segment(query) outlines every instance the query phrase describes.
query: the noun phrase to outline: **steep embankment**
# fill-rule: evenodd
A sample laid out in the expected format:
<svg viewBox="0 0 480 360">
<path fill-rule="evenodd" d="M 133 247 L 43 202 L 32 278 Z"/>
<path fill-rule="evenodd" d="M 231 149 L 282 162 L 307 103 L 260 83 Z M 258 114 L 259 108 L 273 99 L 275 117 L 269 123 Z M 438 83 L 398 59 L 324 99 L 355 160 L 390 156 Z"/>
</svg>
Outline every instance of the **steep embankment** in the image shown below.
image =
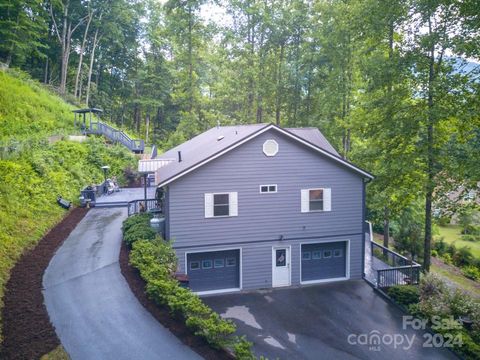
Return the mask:
<svg viewBox="0 0 480 360">
<path fill-rule="evenodd" d="M 100 166 L 107 164 L 111 167 L 111 173 L 116 175 L 121 182 L 124 167 L 135 167 L 135 158 L 124 148 L 117 146 L 109 146 L 100 138 L 92 138 L 83 143 L 61 140 L 51 143 L 51 136 L 71 133 L 73 129 L 72 107 L 50 92 L 31 80 L 27 80 L 0 71 L 0 140 L 2 147 L 0 153 L 0 313 L 3 306 L 3 297 L 10 270 L 25 250 L 34 246 L 44 234 L 58 222 L 65 215 L 65 211 L 56 204 L 57 194 L 72 200 L 77 199 L 81 188 L 88 184 L 101 181 L 103 177 Z M 0 329 L 3 328 L 0 317 Z"/>
</svg>

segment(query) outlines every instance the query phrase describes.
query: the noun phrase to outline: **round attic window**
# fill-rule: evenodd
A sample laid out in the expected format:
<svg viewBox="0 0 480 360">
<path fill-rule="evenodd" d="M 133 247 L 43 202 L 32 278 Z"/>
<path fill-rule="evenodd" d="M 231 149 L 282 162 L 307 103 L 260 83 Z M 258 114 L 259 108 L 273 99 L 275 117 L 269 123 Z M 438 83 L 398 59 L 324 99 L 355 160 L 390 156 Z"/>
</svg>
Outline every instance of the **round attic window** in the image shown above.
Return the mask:
<svg viewBox="0 0 480 360">
<path fill-rule="evenodd" d="M 268 139 L 270 140 L 266 140 L 263 145 L 263 151 L 266 156 L 274 156 L 278 153 L 279 147 L 278 143 L 274 140 Z"/>
</svg>

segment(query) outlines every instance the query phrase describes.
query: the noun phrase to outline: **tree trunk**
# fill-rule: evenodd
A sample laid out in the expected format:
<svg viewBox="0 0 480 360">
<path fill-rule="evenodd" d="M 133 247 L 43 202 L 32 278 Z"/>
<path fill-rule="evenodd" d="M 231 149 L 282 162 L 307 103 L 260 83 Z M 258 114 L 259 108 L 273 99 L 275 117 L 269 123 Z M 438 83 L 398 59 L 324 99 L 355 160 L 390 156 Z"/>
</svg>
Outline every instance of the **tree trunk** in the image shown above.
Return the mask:
<svg viewBox="0 0 480 360">
<path fill-rule="evenodd" d="M 86 106 L 89 107 L 90 92 L 91 84 L 91 80 L 95 55 L 95 51 L 98 44 L 98 35 L 99 29 L 97 28 L 94 35 L 94 39 L 92 44 L 92 48 L 90 56 L 90 61 L 87 80 L 86 99 Z"/>
<path fill-rule="evenodd" d="M 434 140 L 434 83 L 435 71 L 434 67 L 435 63 L 435 47 L 432 41 L 429 58 L 428 98 L 427 107 L 428 105 L 427 120 L 427 179 L 425 199 L 425 217 L 424 252 L 424 271 L 429 272 L 430 268 L 431 258 L 432 222 L 432 204 L 434 185 L 434 161 L 435 163 L 433 146 Z M 431 20 L 429 17 L 429 31 L 431 34 Z"/>
<path fill-rule="evenodd" d="M 74 94 L 75 98 L 80 98 L 79 89 L 79 84 L 81 76 L 82 71 L 83 59 L 84 52 L 85 50 L 89 27 L 93 17 L 93 13 L 89 13 L 88 20 L 85 30 L 84 34 L 80 51 L 79 60 L 76 76 L 75 83 Z"/>
<path fill-rule="evenodd" d="M 49 57 L 47 56 L 45 61 L 44 76 L 44 84 L 47 84 L 49 79 L 48 77 L 49 67 Z"/>
<path fill-rule="evenodd" d="M 150 119 L 150 115 L 148 112 L 146 115 L 145 121 L 146 133 L 145 138 L 145 142 L 148 142 L 149 136 Z"/>
<path fill-rule="evenodd" d="M 383 246 L 387 248 L 389 247 L 389 210 L 387 206 L 384 206 L 384 213 L 383 232 Z"/>
<path fill-rule="evenodd" d="M 283 73 L 282 65 L 284 56 L 284 45 L 283 42 L 280 46 L 280 51 L 278 67 L 277 72 L 277 84 L 276 105 L 275 113 L 276 125 L 280 126 L 281 109 L 282 99 L 282 94 L 283 90 L 282 87 L 283 81 L 282 77 Z"/>
</svg>

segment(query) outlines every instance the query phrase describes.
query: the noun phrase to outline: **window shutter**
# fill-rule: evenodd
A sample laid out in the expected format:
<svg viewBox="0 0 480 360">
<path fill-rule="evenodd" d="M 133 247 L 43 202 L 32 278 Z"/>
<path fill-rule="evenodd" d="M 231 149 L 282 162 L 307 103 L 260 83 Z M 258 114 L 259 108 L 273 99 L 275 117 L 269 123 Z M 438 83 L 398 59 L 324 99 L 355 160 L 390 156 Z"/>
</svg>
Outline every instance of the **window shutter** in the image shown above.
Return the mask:
<svg viewBox="0 0 480 360">
<path fill-rule="evenodd" d="M 302 189 L 301 192 L 301 211 L 302 213 L 309 212 L 309 190 L 307 189 Z"/>
<path fill-rule="evenodd" d="M 324 188 L 323 191 L 324 203 L 324 207 L 323 211 L 331 211 L 331 188 Z"/>
<path fill-rule="evenodd" d="M 238 216 L 238 193 L 236 192 L 230 192 L 229 195 L 229 216 Z"/>
<path fill-rule="evenodd" d="M 205 218 L 209 218 L 213 217 L 214 212 L 213 211 L 213 194 L 209 193 L 205 193 Z"/>
</svg>

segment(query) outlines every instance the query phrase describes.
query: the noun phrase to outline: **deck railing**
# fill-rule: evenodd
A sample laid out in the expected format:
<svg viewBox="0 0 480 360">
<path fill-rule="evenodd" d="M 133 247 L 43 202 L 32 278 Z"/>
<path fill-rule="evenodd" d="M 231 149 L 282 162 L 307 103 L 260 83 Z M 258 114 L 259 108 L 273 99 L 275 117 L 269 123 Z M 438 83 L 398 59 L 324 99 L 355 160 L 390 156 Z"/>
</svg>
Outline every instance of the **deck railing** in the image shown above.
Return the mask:
<svg viewBox="0 0 480 360">
<path fill-rule="evenodd" d="M 144 140 L 132 139 L 126 134 L 122 131 L 100 121 L 91 121 L 88 129 L 86 129 L 86 133 L 102 135 L 108 138 L 114 142 L 120 143 L 127 147 L 130 151 L 138 153 L 143 153 L 145 146 Z"/>
<path fill-rule="evenodd" d="M 396 285 L 419 284 L 421 265 L 381 245 L 371 241 L 372 258 L 374 257 L 390 267 L 389 268 L 377 269 L 377 287 L 383 288 Z"/>
<path fill-rule="evenodd" d="M 382 268 L 373 269 L 376 273 L 375 286 L 379 288 L 384 288 L 396 285 L 418 284 L 420 279 L 421 265 L 412 260 L 411 260 L 400 254 L 374 242 L 371 224 L 369 223 L 370 244 L 370 248 L 372 260 L 371 266 L 374 266 L 373 258 L 377 259 L 379 264 L 383 264 Z"/>
<path fill-rule="evenodd" d="M 143 212 L 148 212 L 160 214 L 162 213 L 162 208 L 160 204 L 158 203 L 157 199 L 151 199 L 143 200 L 145 199 L 141 200 L 137 200 L 131 201 L 128 204 L 128 216 Z"/>
</svg>

